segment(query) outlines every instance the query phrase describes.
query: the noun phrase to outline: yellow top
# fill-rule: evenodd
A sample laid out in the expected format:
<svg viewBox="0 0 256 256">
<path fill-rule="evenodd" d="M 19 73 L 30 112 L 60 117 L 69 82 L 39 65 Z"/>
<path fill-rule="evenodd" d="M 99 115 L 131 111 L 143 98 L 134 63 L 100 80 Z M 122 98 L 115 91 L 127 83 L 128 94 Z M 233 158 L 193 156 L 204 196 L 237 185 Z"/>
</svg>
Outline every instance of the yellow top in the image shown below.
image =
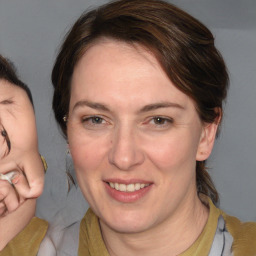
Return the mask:
<svg viewBox="0 0 256 256">
<path fill-rule="evenodd" d="M 23 231 L 22 231 L 10 242 L 8 244 L 0 253 L 0 256 L 15 256 L 19 255 L 26 256 L 36 256 L 39 249 L 41 243 L 46 234 L 48 227 L 48 223 L 45 221 L 36 217 L 34 217 L 26 227 Z"/>
<path fill-rule="evenodd" d="M 110 256 L 106 248 L 102 238 L 99 224 L 98 219 L 90 208 L 81 222 L 80 229 L 80 234 L 78 256 Z M 208 220 L 202 232 L 196 241 L 184 252 L 179 256 L 188 256 L 195 255 L 206 256 L 209 254 L 216 230 L 218 221 L 218 218 L 221 213 L 221 211 L 213 205 L 210 199 L 209 204 L 210 211 Z"/>
<path fill-rule="evenodd" d="M 233 256 L 256 256 L 256 223 L 251 222 L 241 223 L 237 218 L 227 215 L 219 209 L 215 207 L 209 198 L 208 203 L 210 211 L 208 220 L 202 232 L 194 243 L 179 256 L 188 256 L 195 255 L 206 256 L 209 254 L 215 234 L 218 223 L 219 216 L 222 215 L 225 221 L 227 230 L 232 236 L 234 241 L 232 246 Z M 23 255 L 36 256 L 40 245 L 46 233 L 48 226 L 47 222 L 35 217 L 31 221 L 27 227 L 20 233 L 0 252 L 0 256 L 10 256 Z M 89 209 L 81 222 L 80 227 L 79 241 L 78 256 L 110 256 L 103 241 L 97 216 Z M 75 251 L 73 255 L 77 255 Z"/>
<path fill-rule="evenodd" d="M 215 207 L 211 200 L 209 200 L 209 207 L 210 211 L 209 212 L 209 216 L 206 224 L 202 232 L 197 239 L 186 251 L 181 254 L 179 255 L 181 256 L 201 255 L 200 256 L 208 255 L 210 251 L 215 234 L 218 222 L 218 219 L 221 213 L 219 209 Z"/>
<path fill-rule="evenodd" d="M 256 223 L 250 222 L 242 223 L 236 218 L 228 215 L 219 209 L 215 207 L 211 200 L 208 198 L 208 205 L 210 210 L 208 219 L 206 224 L 202 232 L 194 243 L 185 251 L 178 256 L 189 256 L 193 255 L 208 256 L 213 242 L 216 230 L 218 223 L 218 219 L 221 214 L 225 221 L 227 230 L 232 236 L 234 241 L 232 245 L 232 251 L 234 256 L 256 256 Z M 78 256 L 110 256 L 105 246 L 104 242 L 102 238 L 99 224 L 98 219 L 90 208 L 81 222 L 80 228 L 79 245 Z"/>
</svg>

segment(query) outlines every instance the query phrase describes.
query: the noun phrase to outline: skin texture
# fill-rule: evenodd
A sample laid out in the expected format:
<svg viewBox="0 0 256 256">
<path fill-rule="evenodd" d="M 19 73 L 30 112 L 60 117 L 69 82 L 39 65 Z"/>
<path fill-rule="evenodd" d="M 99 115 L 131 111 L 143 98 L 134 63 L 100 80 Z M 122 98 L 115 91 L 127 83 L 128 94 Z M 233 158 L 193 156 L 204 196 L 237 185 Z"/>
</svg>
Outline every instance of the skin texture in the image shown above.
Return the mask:
<svg viewBox="0 0 256 256">
<path fill-rule="evenodd" d="M 16 171 L 17 174 L 13 181 L 15 183 L 15 187 L 19 195 L 24 198 L 38 197 L 42 193 L 44 182 L 44 168 L 38 151 L 37 134 L 35 117 L 33 107 L 25 91 L 17 86 L 11 84 L 4 80 L 0 80 L 0 127 L 1 131 L 0 142 L 0 172 L 3 174 L 7 173 L 11 171 Z M 6 137 L 8 137 L 10 147 L 8 148 Z M 3 131 L 8 136 L 3 136 Z M 22 175 L 23 171 L 26 176 Z"/>
<path fill-rule="evenodd" d="M 112 40 L 104 39 L 88 49 L 75 68 L 71 83 L 71 96 L 68 120 L 68 141 L 80 187 L 85 197 L 100 220 L 101 229 L 105 243 L 111 255 L 117 255 L 121 250 L 126 255 L 134 255 L 138 253 L 150 255 L 177 255 L 189 247 L 196 239 L 201 232 L 207 220 L 208 210 L 201 202 L 197 196 L 195 176 L 195 168 L 196 160 L 205 160 L 210 155 L 214 142 L 217 124 L 203 124 L 199 118 L 192 100 L 176 88 L 168 78 L 153 55 L 144 48 L 138 45 L 130 45 Z M 112 197 L 108 192 L 108 181 L 117 181 L 121 183 L 150 183 L 149 188 L 145 194 L 130 202 L 121 202 Z"/>
<path fill-rule="evenodd" d="M 25 91 L 19 87 L 15 86 L 4 80 L 0 80 L 0 126 L 1 130 L 0 139 L 0 171 L 2 175 L 13 171 L 17 174 L 12 178 L 13 187 L 7 180 L 0 180 L 0 250 L 2 250 L 10 240 L 14 238 L 29 222 L 35 213 L 36 200 L 27 198 L 39 196 L 42 192 L 44 181 L 44 168 L 38 151 L 36 125 L 34 111 L 31 103 Z M 6 133 L 10 144 L 8 148 Z"/>
<path fill-rule="evenodd" d="M 34 217 L 35 213 L 36 203 L 36 199 L 28 199 L 15 211 L 10 213 L 6 216 L 4 218 L 0 218 L 0 251 L 23 229 L 29 224 L 30 220 Z"/>
</svg>

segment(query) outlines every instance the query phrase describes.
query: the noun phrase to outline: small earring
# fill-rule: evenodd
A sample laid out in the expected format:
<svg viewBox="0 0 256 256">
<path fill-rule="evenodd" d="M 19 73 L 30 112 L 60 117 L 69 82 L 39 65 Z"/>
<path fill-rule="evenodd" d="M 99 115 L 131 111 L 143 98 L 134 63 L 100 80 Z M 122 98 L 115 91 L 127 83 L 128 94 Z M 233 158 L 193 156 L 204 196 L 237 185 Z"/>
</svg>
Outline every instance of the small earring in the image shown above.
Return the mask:
<svg viewBox="0 0 256 256">
<path fill-rule="evenodd" d="M 67 122 L 67 115 L 64 115 L 63 117 L 63 121 L 66 122 Z"/>
</svg>

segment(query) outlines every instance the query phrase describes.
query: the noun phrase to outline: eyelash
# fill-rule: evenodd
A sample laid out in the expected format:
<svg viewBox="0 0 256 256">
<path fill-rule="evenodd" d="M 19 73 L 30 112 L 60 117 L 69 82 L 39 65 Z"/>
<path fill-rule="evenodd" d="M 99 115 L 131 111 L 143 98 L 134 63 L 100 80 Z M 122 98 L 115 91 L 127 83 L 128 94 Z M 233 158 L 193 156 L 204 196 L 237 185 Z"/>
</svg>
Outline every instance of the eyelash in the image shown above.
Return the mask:
<svg viewBox="0 0 256 256">
<path fill-rule="evenodd" d="M 169 126 L 171 124 L 173 124 L 173 120 L 174 119 L 165 117 L 159 116 L 154 116 L 149 118 L 142 124 L 148 124 L 158 128 L 165 128 Z M 106 118 L 96 115 L 95 116 L 91 116 L 83 117 L 82 119 L 82 123 L 87 126 L 95 127 L 99 126 L 106 125 L 109 123 L 104 119 Z"/>
<path fill-rule="evenodd" d="M 95 126 L 102 125 L 102 121 L 105 121 L 106 122 L 104 118 L 100 116 L 94 115 L 96 116 L 91 116 L 83 117 L 82 119 L 82 123 L 86 125 Z M 99 122 L 100 120 L 100 124 Z"/>
<path fill-rule="evenodd" d="M 152 121 L 154 123 L 151 125 L 157 126 L 159 128 L 164 128 L 170 125 L 171 124 L 173 124 L 173 119 L 165 117 L 159 116 L 155 116 L 153 117 L 152 117 L 145 123 L 149 123 L 149 125 Z"/>
</svg>

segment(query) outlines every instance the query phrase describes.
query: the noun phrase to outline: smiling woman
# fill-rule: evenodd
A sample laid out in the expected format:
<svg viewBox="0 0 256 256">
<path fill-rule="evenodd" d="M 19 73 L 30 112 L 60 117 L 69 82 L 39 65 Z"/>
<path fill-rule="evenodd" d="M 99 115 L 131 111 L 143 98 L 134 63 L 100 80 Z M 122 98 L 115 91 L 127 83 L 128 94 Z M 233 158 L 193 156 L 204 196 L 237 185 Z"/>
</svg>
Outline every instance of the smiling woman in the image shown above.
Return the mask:
<svg viewBox="0 0 256 256">
<path fill-rule="evenodd" d="M 174 6 L 163 1 L 149 0 L 128 0 L 126 1 L 115 1 L 84 14 L 79 18 L 67 35 L 57 57 L 52 73 L 52 80 L 54 88 L 53 107 L 56 119 L 64 134 L 73 160 L 79 186 L 90 207 L 82 221 L 66 229 L 61 239 L 54 246 L 46 240 L 41 245 L 38 255 L 50 255 L 53 251 L 63 255 L 99 255 L 104 256 L 127 255 L 201 255 L 219 256 L 224 255 L 255 255 L 256 223 L 241 223 L 237 218 L 229 216 L 215 206 L 218 204 L 218 194 L 206 169 L 206 161 L 211 153 L 223 113 L 223 102 L 226 98 L 228 86 L 228 76 L 225 64 L 214 44 L 214 39 L 210 31 L 196 19 Z"/>
<path fill-rule="evenodd" d="M 80 229 L 79 255 L 120 255 L 120 251 L 125 255 L 213 255 L 236 255 L 249 254 L 248 250 L 241 253 L 240 249 L 245 248 L 255 253 L 255 248 L 248 248 L 255 238 L 256 224 L 242 225 L 236 218 L 230 217 L 214 206 L 218 201 L 218 194 L 206 169 L 206 161 L 211 153 L 223 112 L 222 104 L 227 95 L 228 77 L 224 61 L 214 45 L 214 39 L 210 31 L 198 21 L 174 6 L 161 1 L 130 1 L 115 1 L 81 16 L 66 37 L 56 61 L 52 74 L 54 89 L 53 107 L 56 119 L 68 141 L 79 185 L 91 208 L 81 222 Z M 247 225 L 252 232 L 244 231 Z"/>
<path fill-rule="evenodd" d="M 184 218 L 180 219 L 182 223 L 175 223 L 179 226 L 184 225 L 189 227 L 197 233 L 190 236 L 191 241 L 185 239 L 189 243 L 199 235 L 207 219 L 207 211 L 201 203 L 196 193 L 195 159 L 205 160 L 211 151 L 217 127 L 216 123 L 205 125 L 201 122 L 193 102 L 188 96 L 177 89 L 169 79 L 154 56 L 139 45 L 132 45 L 111 39 L 104 38 L 88 50 L 79 61 L 76 66 L 71 81 L 71 92 L 67 128 L 67 135 L 80 187 L 91 207 L 103 223 L 102 228 L 103 236 L 105 231 L 105 224 L 120 232 L 141 232 L 153 230 L 177 214 L 184 214 Z M 185 217 L 190 211 L 203 221 L 197 227 L 198 221 L 194 219 Z M 77 103 L 82 101 L 91 102 L 77 108 Z M 122 203 L 128 203 L 125 207 Z"/>
</svg>

